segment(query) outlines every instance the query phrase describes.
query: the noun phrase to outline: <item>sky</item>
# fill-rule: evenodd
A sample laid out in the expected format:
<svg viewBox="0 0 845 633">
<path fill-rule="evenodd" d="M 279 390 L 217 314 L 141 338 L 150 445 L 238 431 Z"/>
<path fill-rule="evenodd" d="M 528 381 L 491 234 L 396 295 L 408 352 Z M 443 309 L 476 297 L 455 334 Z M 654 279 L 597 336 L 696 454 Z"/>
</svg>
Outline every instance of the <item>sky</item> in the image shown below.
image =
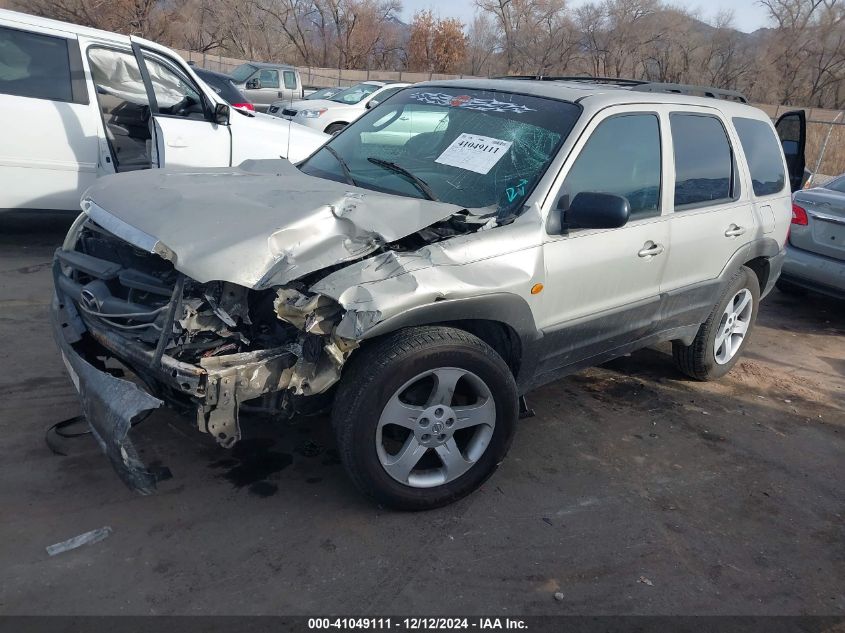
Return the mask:
<svg viewBox="0 0 845 633">
<path fill-rule="evenodd" d="M 765 11 L 755 0 L 675 0 L 667 4 L 679 5 L 694 10 L 698 10 L 702 18 L 710 21 L 720 9 L 733 9 L 735 27 L 746 32 L 751 32 L 761 27 L 768 26 Z M 409 23 L 416 11 L 430 8 L 441 17 L 458 17 L 465 23 L 469 23 L 474 15 L 475 7 L 473 0 L 403 0 L 402 18 Z M 570 6 L 576 6 L 588 0 L 570 0 Z"/>
</svg>

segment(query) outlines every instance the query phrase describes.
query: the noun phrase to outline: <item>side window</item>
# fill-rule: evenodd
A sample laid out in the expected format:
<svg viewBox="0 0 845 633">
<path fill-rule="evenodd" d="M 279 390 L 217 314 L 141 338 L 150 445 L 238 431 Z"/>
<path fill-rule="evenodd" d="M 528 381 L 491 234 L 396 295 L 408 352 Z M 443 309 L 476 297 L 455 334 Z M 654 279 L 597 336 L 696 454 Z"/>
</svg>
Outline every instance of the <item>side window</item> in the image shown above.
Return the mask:
<svg viewBox="0 0 845 633">
<path fill-rule="evenodd" d="M 673 141 L 675 174 L 674 209 L 679 210 L 721 203 L 732 200 L 734 196 L 735 170 L 732 150 L 722 123 L 715 117 L 707 115 L 673 113 L 669 115 Z"/>
<path fill-rule="evenodd" d="M 131 52 L 100 48 L 89 48 L 88 53 L 89 64 L 106 133 L 117 171 L 124 171 L 150 167 L 151 155 L 150 109 L 146 89 L 135 57 Z"/>
<path fill-rule="evenodd" d="M 747 160 L 752 180 L 753 191 L 756 196 L 763 196 L 781 192 L 785 188 L 786 180 L 779 141 L 770 125 L 762 121 L 746 118 L 733 118 L 733 123 L 739 136 L 742 148 Z"/>
<path fill-rule="evenodd" d="M 262 88 L 273 88 L 278 89 L 280 85 L 279 82 L 279 75 L 277 70 L 264 69 L 260 71 L 259 78 Z"/>
<path fill-rule="evenodd" d="M 291 71 L 283 71 L 284 84 L 284 88 L 293 90 L 297 88 L 297 83 L 296 76 L 295 72 Z"/>
<path fill-rule="evenodd" d="M 199 90 L 185 75 L 156 57 L 144 54 L 144 58 L 160 114 L 192 119 L 205 120 L 204 102 Z"/>
<path fill-rule="evenodd" d="M 630 204 L 632 220 L 659 215 L 659 206 L 661 182 L 661 157 L 659 120 L 655 114 L 626 114 L 614 116 L 604 121 L 595 129 L 572 166 L 563 184 L 560 194 L 568 196 L 569 202 L 580 192 L 610 193 L 626 197 Z"/>
<path fill-rule="evenodd" d="M 73 102 L 71 78 L 67 40 L 60 38 L 0 27 L 0 93 L 18 96 L 66 102 Z"/>
</svg>

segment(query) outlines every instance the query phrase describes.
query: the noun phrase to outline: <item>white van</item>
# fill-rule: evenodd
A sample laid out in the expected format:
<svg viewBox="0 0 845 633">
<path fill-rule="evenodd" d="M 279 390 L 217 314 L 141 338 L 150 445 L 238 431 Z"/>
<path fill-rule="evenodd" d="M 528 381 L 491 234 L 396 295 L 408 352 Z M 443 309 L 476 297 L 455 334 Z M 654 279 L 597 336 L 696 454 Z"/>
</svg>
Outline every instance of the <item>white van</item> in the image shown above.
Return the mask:
<svg viewBox="0 0 845 633">
<path fill-rule="evenodd" d="M 216 167 L 236 165 L 247 159 L 286 157 L 294 162 L 314 152 L 329 137 L 316 131 L 271 117 L 234 111 L 196 76 L 188 65 L 171 50 L 149 41 L 0 9 L 0 119 L 3 123 L 0 147 L 0 209 L 79 209 L 80 194 L 99 176 L 154 167 Z"/>
</svg>

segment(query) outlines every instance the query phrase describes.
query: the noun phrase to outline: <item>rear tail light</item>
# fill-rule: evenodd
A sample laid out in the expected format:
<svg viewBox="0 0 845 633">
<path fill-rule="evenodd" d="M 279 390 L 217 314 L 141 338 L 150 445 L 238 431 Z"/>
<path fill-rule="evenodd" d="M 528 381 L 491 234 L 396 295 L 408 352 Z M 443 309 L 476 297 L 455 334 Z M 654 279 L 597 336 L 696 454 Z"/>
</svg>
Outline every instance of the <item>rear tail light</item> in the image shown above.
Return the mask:
<svg viewBox="0 0 845 633">
<path fill-rule="evenodd" d="M 254 112 L 255 108 L 253 104 L 248 102 L 244 102 L 246 103 L 238 103 L 232 104 L 232 107 L 237 108 L 248 110 Z"/>
<path fill-rule="evenodd" d="M 806 210 L 793 202 L 792 207 L 792 215 L 791 224 L 803 226 L 808 226 L 808 218 Z"/>
</svg>

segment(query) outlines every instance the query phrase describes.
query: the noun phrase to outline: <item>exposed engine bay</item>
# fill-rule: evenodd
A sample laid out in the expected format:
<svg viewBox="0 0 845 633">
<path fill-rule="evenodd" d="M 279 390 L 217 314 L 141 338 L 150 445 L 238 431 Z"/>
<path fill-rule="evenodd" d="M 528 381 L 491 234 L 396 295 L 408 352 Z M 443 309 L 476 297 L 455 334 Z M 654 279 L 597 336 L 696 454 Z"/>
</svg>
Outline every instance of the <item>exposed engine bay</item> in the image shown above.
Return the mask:
<svg viewBox="0 0 845 633">
<path fill-rule="evenodd" d="M 343 365 L 360 342 L 337 334 L 337 327 L 346 312 L 333 298 L 308 291 L 311 285 L 347 265 L 347 261 L 281 286 L 256 291 L 227 281 L 196 282 L 178 271 L 170 261 L 118 238 L 89 218 L 81 226 L 72 250 L 57 250 L 56 286 L 72 301 L 85 328 L 101 347 L 126 364 L 161 398 L 181 410 L 196 409 L 198 429 L 212 434 L 220 445 L 230 448 L 241 436 L 237 413 L 242 407 L 283 417 L 293 415 L 304 397 L 325 393 L 339 380 Z M 459 214 L 379 249 L 375 254 L 411 252 L 423 246 L 482 227 L 480 219 Z"/>
</svg>

